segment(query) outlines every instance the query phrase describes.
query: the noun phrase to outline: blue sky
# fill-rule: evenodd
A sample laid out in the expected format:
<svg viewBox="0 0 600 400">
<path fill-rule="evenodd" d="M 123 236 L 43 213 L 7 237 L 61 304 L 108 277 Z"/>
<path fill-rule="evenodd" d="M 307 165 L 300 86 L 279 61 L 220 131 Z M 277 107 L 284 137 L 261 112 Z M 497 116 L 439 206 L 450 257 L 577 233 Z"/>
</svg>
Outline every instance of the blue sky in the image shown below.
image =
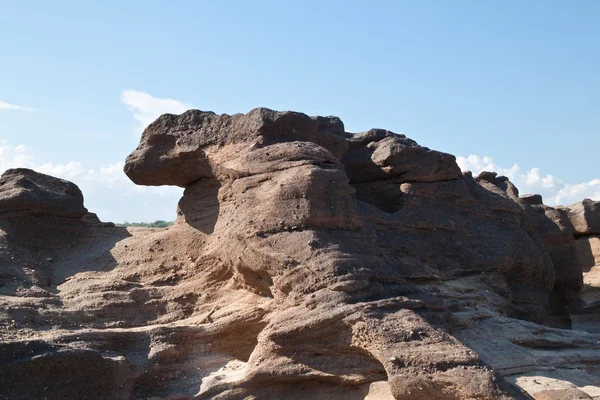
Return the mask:
<svg viewBox="0 0 600 400">
<path fill-rule="evenodd" d="M 509 175 L 523 192 L 541 192 L 549 204 L 571 203 L 587 196 L 600 200 L 600 111 L 600 2 L 594 1 L 318 1 L 289 2 L 279 1 L 106 1 L 102 2 L 2 0 L 0 6 L 0 168 L 28 166 L 73 180 L 83 188 L 87 206 L 107 221 L 173 219 L 179 188 L 135 188 L 120 171 L 125 156 L 136 146 L 143 125 L 164 112 L 180 112 L 190 107 L 227 113 L 246 112 L 257 106 L 342 117 L 348 130 L 359 132 L 376 126 L 403 133 L 426 146 L 458 155 L 461 167 L 472 169 L 492 168 Z"/>
</svg>

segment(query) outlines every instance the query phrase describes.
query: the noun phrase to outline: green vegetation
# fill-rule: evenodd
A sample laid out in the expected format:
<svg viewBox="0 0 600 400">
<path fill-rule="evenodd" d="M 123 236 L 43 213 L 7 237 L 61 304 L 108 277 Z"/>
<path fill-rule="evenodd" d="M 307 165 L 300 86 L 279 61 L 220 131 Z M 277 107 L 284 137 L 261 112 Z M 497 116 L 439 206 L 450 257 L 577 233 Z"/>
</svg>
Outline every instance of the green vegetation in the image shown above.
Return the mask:
<svg viewBox="0 0 600 400">
<path fill-rule="evenodd" d="M 132 222 L 132 223 L 125 221 L 122 223 L 116 224 L 117 226 L 122 227 L 140 227 L 161 228 L 165 228 L 170 226 L 175 222 L 173 221 L 168 221 L 158 220 L 150 223 L 140 222 Z"/>
</svg>

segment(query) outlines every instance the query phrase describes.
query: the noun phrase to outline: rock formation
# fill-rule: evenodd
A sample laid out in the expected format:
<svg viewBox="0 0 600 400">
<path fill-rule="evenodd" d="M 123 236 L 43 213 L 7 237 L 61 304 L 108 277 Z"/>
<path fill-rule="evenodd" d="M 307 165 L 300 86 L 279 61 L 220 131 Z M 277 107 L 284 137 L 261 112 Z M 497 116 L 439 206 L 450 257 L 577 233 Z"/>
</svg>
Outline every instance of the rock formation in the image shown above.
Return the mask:
<svg viewBox="0 0 600 400">
<path fill-rule="evenodd" d="M 192 110 L 179 115 L 163 115 L 144 131 L 138 148 L 126 159 L 125 172 L 137 185 L 176 185 L 186 188 L 177 208 L 177 221 L 170 229 L 125 229 L 103 225 L 83 207 L 83 197 L 75 185 L 25 170 L 7 171 L 0 180 L 0 219 L 4 245 L 0 268 L 0 320 L 3 337 L 0 347 L 0 398 L 229 399 L 491 399 L 591 398 L 600 394 L 600 331 L 594 322 L 600 298 L 600 280 L 594 270 L 600 258 L 600 207 L 588 200 L 570 207 L 548 207 L 538 195 L 519 196 L 517 188 L 505 177 L 486 171 L 475 177 L 458 169 L 454 156 L 425 148 L 409 138 L 379 128 L 358 134 L 346 133 L 341 119 L 258 108 L 246 114 L 224 115 Z M 27 232 L 18 226 L 60 230 L 59 238 L 38 235 L 26 240 Z"/>
<path fill-rule="evenodd" d="M 0 295 L 13 294 L 43 297 L 48 294 L 54 280 L 67 277 L 72 271 L 61 272 L 53 269 L 52 260 L 63 258 L 68 248 L 80 249 L 89 238 L 92 232 L 104 232 L 101 228 L 114 227 L 113 223 L 102 223 L 95 214 L 89 213 L 83 204 L 83 196 L 76 184 L 27 169 L 11 169 L 4 172 L 0 179 Z"/>
<path fill-rule="evenodd" d="M 600 202 L 588 199 L 584 199 L 582 202 L 574 204 L 568 207 L 561 208 L 566 214 L 573 226 L 573 234 L 577 237 L 596 235 L 600 235 Z"/>
</svg>

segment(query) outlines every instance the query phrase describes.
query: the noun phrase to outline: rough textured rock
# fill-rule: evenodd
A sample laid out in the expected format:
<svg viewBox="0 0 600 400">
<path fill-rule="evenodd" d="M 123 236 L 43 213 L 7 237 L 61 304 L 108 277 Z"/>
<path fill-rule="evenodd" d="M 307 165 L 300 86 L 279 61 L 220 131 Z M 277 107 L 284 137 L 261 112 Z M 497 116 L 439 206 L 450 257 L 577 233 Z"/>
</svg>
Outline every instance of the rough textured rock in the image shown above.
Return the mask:
<svg viewBox="0 0 600 400">
<path fill-rule="evenodd" d="M 79 218 L 83 217 L 87 213 L 87 209 L 83 205 L 83 195 L 77 186 L 70 182 L 23 168 L 6 170 L 0 177 L 0 214 L 17 213 L 40 216 L 40 215 Z"/>
<path fill-rule="evenodd" d="M 244 144 L 254 143 L 258 146 L 297 141 L 314 143 L 326 149 L 334 156 L 341 156 L 345 151 L 347 146 L 341 121 L 335 117 L 321 117 L 311 118 L 301 113 L 287 112 L 279 112 L 259 107 L 246 115 L 238 114 L 231 116 L 193 110 L 188 111 L 179 116 L 167 114 L 162 116 L 144 131 L 139 147 L 126 159 L 125 172 L 136 183 L 146 185 L 175 185 L 184 187 L 200 179 L 228 173 L 226 164 L 214 159 L 211 163 L 211 153 L 219 152 L 224 157 L 228 156 L 235 157 L 236 153 L 244 153 Z M 231 153 L 224 153 L 218 150 L 227 144 Z"/>
<path fill-rule="evenodd" d="M 571 312 L 574 325 L 578 328 L 596 332 L 600 332 L 600 324 L 597 317 L 600 312 L 600 266 L 600 248 L 598 236 L 600 232 L 600 202 L 584 199 L 583 201 L 569 206 L 557 208 L 570 223 L 569 230 L 576 239 L 576 256 L 581 265 L 583 273 L 583 287 L 579 296 L 579 303 Z"/>
<path fill-rule="evenodd" d="M 565 207 L 561 208 L 567 215 L 573 226 L 573 231 L 576 236 L 596 235 L 600 234 L 600 201 L 593 201 L 589 199 L 585 199 L 581 202 Z"/>
<path fill-rule="evenodd" d="M 518 200 L 524 207 L 533 223 L 537 228 L 544 244 L 550 254 L 555 272 L 555 279 L 550 298 L 550 317 L 553 321 L 548 323 L 554 326 L 567 328 L 571 326 L 569 306 L 573 307 L 577 303 L 579 294 L 583 286 L 583 265 L 578 252 L 571 222 L 563 210 L 544 205 L 536 201 L 531 202 L 529 198 L 522 198 Z"/>
<path fill-rule="evenodd" d="M 586 236 L 576 239 L 576 246 L 579 260 L 581 261 L 583 274 L 583 287 L 579 295 L 579 306 L 573 312 L 574 327 L 600 333 L 600 321 L 598 317 L 600 310 L 600 236 L 596 235 L 591 236 Z"/>
<path fill-rule="evenodd" d="M 356 183 L 396 177 L 398 182 L 431 182 L 455 179 L 463 175 L 455 162 L 455 157 L 449 154 L 433 151 L 425 147 L 420 146 L 414 141 L 404 136 L 383 129 L 373 129 L 367 132 L 348 136 L 349 148 L 342 160 L 351 183 Z"/>
<path fill-rule="evenodd" d="M 168 229 L 118 228 L 101 225 L 86 211 L 55 229 L 56 214 L 0 217 L 0 341 L 0 398 L 231 399 L 524 399 L 543 396 L 592 396 L 600 381 L 600 334 L 555 328 L 543 324 L 580 315 L 582 307 L 581 284 L 597 285 L 586 273 L 585 243 L 575 239 L 573 224 L 565 211 L 545 206 L 534 196 L 520 198 L 517 188 L 505 177 L 486 171 L 475 178 L 460 171 L 453 156 L 425 148 L 405 136 L 378 129 L 355 135 L 348 134 L 338 117 L 311 117 L 295 112 L 278 112 L 262 108 L 231 116 L 193 110 L 179 115 L 163 115 L 146 129 L 138 147 L 126 160 L 125 173 L 139 185 L 179 185 L 186 188 L 177 208 L 177 222 Z M 570 380 L 570 385 L 538 385 L 530 382 L 552 369 L 556 380 Z M 0 189 L 0 198 L 12 196 Z"/>
<path fill-rule="evenodd" d="M 597 265 L 600 265 L 600 235 L 590 235 L 592 236 L 582 237 L 577 239 L 576 244 L 578 253 L 578 257 L 581 262 L 582 267 L 585 272 L 589 272 L 590 269 Z"/>
<path fill-rule="evenodd" d="M 521 202 L 525 204 L 532 205 L 542 205 L 543 203 L 542 196 L 538 194 L 527 194 L 520 196 L 520 198 Z"/>
</svg>

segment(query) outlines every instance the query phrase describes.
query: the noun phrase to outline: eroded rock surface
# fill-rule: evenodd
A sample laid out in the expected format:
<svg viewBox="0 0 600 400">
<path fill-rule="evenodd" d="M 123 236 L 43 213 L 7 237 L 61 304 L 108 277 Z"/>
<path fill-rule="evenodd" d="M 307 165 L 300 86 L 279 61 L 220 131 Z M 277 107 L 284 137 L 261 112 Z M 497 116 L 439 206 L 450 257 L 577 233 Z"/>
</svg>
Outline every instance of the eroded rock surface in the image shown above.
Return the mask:
<svg viewBox="0 0 600 400">
<path fill-rule="evenodd" d="M 600 234 L 600 201 L 593 201 L 589 199 L 585 199 L 581 202 L 565 207 L 561 208 L 566 214 L 573 226 L 573 231 L 576 236 L 583 236 L 596 235 Z"/>
<path fill-rule="evenodd" d="M 596 284 L 591 273 L 600 254 L 585 255 L 586 242 L 595 247 L 594 229 L 575 228 L 574 211 L 544 206 L 540 196 L 522 196 L 508 179 L 488 171 L 477 176 L 461 172 L 452 155 L 430 150 L 403 136 L 379 128 L 355 135 L 346 133 L 340 119 L 261 109 L 231 116 L 191 110 L 179 115 L 163 115 L 146 129 L 136 150 L 126 159 L 125 172 L 137 184 L 185 186 L 175 225 L 167 229 L 126 229 L 100 226 L 78 200 L 64 211 L 80 227 L 56 237 L 38 235 L 27 239 L 16 217 L 1 218 L 4 248 L 1 257 L 0 315 L 3 337 L 0 347 L 0 398 L 90 398 L 249 399 L 524 399 L 532 396 L 594 396 L 592 388 L 600 384 L 600 334 L 571 319 L 595 313 L 595 306 L 581 294 Z M 580 373 L 571 385 L 532 387 L 535 375 L 554 368 L 553 379 L 565 378 L 577 367 Z M 28 189 L 17 182 L 0 188 L 0 201 Z M 54 225 L 47 217 L 30 214 L 26 220 L 49 232 Z M 595 207 L 584 212 L 586 224 L 594 224 Z M 34 199 L 28 209 L 41 209 Z M 568 330 L 572 325 L 590 330 Z M 50 378 L 49 370 L 61 372 Z"/>
<path fill-rule="evenodd" d="M 77 186 L 70 182 L 23 168 L 6 170 L 0 177 L 0 214 L 16 213 L 39 216 L 52 216 L 76 218 L 81 218 L 87 213 L 87 209 L 83 206 L 83 195 Z"/>
</svg>

